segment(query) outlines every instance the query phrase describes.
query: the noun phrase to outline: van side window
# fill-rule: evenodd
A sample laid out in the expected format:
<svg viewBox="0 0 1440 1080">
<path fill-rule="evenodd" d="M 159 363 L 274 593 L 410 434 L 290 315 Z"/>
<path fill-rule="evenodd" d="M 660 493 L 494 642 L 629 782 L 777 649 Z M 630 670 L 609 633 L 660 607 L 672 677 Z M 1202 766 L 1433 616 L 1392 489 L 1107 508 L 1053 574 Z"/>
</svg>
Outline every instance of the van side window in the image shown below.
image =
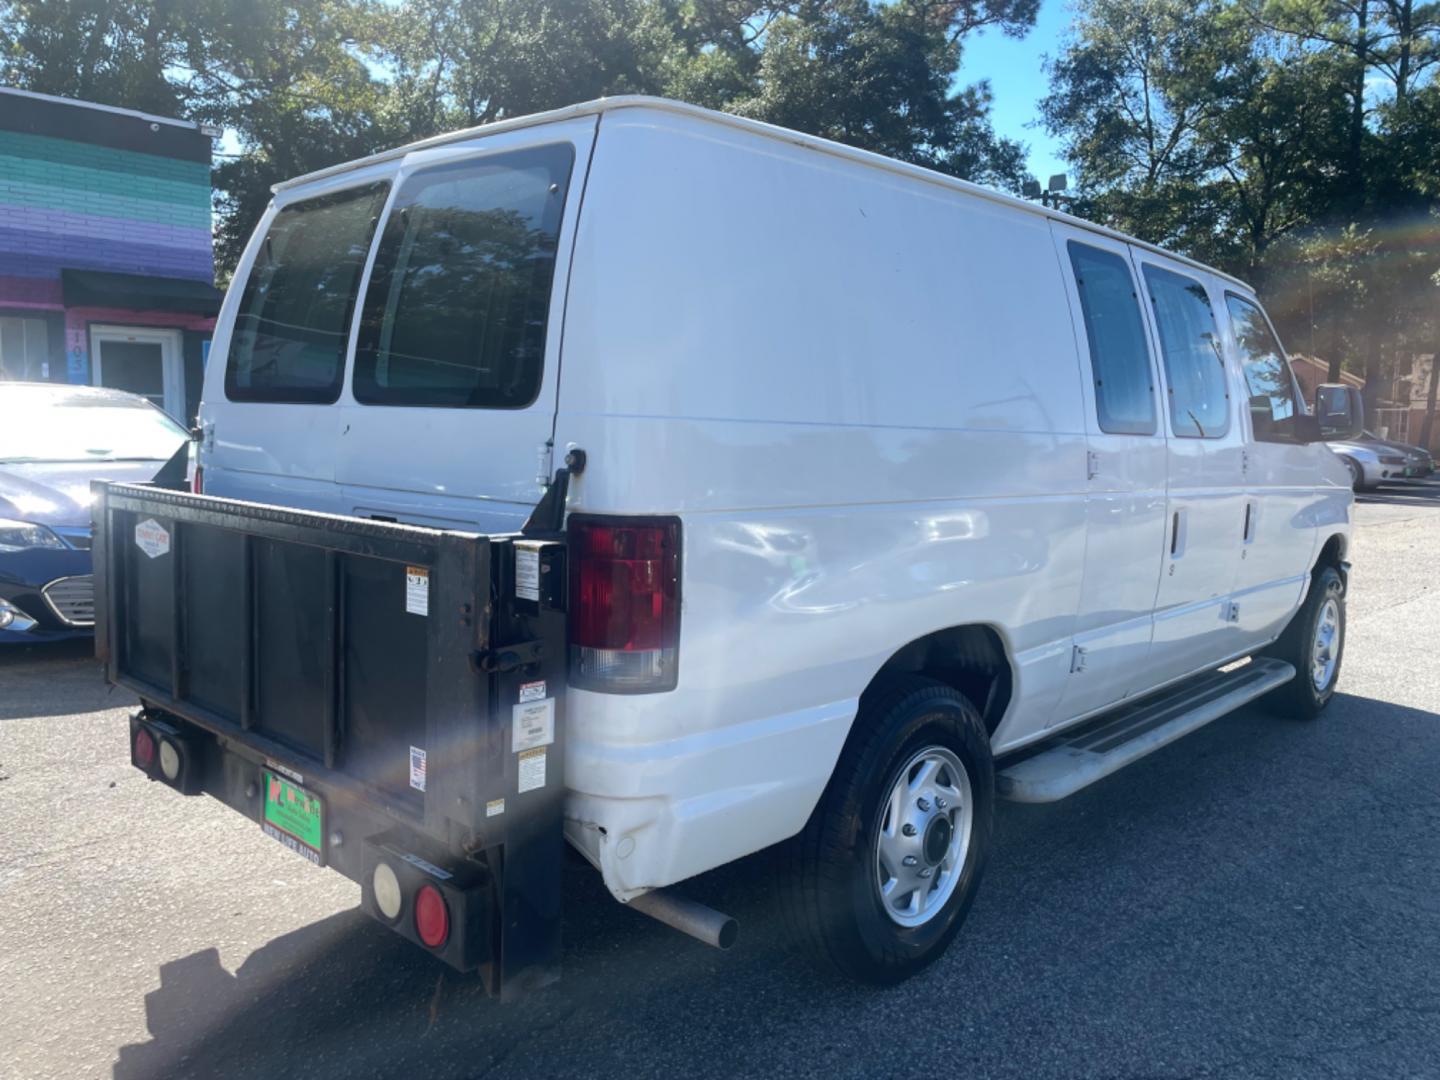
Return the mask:
<svg viewBox="0 0 1440 1080">
<path fill-rule="evenodd" d="M 1229 397 L 1223 358 L 1214 316 L 1204 285 L 1195 280 L 1153 265 L 1145 265 L 1144 274 L 1155 315 L 1167 377 L 1172 430 L 1179 437 L 1220 438 L 1229 429 Z"/>
<path fill-rule="evenodd" d="M 260 246 L 242 294 L 231 337 L 225 377 L 225 394 L 232 401 L 303 403 L 329 403 L 337 400 L 343 379 L 344 361 L 358 284 L 389 184 L 367 185 L 289 204 L 277 212 Z"/>
<path fill-rule="evenodd" d="M 560 224 L 574 155 L 570 144 L 532 148 L 418 171 L 401 185 L 381 238 L 362 313 L 353 380 L 355 399 L 368 404 L 522 409 L 533 401 L 540 387 Z"/>
<path fill-rule="evenodd" d="M 1290 441 L 1290 422 L 1297 413 L 1294 377 L 1283 351 L 1262 311 L 1254 303 L 1234 294 L 1226 293 L 1226 302 L 1249 394 L 1249 407 L 1255 438 L 1268 441 Z"/>
<path fill-rule="evenodd" d="M 1103 432 L 1152 435 L 1157 430 L 1152 367 L 1144 327 L 1129 265 L 1122 256 L 1071 240 L 1067 244 L 1082 309 L 1094 379 L 1097 420 Z"/>
</svg>

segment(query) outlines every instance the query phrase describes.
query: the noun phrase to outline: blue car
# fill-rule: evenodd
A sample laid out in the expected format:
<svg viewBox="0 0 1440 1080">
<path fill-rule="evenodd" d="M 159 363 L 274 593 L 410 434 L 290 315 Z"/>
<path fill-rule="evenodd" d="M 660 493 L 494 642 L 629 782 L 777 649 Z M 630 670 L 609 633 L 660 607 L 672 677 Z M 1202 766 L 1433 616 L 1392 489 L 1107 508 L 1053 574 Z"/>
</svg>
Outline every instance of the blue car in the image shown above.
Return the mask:
<svg viewBox="0 0 1440 1080">
<path fill-rule="evenodd" d="M 0 382 L 0 645 L 87 636 L 93 633 L 94 613 L 91 552 L 90 481 L 96 480 L 149 481 L 189 437 L 185 429 L 145 398 L 116 390 L 52 384 Z"/>
</svg>

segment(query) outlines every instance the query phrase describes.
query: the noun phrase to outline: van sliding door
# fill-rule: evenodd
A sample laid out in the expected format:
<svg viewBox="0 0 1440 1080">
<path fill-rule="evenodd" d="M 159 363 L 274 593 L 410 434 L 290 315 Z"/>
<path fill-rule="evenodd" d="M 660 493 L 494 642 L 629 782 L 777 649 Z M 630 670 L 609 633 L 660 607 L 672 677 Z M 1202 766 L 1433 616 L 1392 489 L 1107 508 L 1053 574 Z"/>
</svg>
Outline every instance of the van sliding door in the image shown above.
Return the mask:
<svg viewBox="0 0 1440 1080">
<path fill-rule="evenodd" d="M 1150 683 L 1146 663 L 1151 644 L 1152 614 L 1160 568 L 1166 509 L 1166 437 L 1159 413 L 1157 366 L 1150 347 L 1137 283 L 1125 243 L 1052 221 L 1053 233 L 1069 297 L 1082 373 L 1088 454 L 1086 513 L 1087 540 L 1080 606 L 1072 646 L 1071 673 L 1053 721 L 1062 722 L 1105 707 Z"/>
<path fill-rule="evenodd" d="M 567 270 L 596 117 L 520 130 L 410 156 L 402 165 L 362 291 L 336 458 L 345 513 L 492 532 L 518 530 L 540 495 L 545 447 L 553 434 Z"/>
<path fill-rule="evenodd" d="M 1245 515 L 1244 434 L 1234 402 L 1232 371 L 1225 357 L 1218 313 L 1224 302 L 1210 274 L 1151 253 L 1131 249 L 1143 286 L 1151 329 L 1161 355 L 1169 454 L 1166 540 L 1156 606 L 1151 662 L 1153 682 L 1171 679 L 1214 666 L 1241 650 L 1240 634 L 1232 618 L 1231 597 L 1241 557 Z"/>
</svg>

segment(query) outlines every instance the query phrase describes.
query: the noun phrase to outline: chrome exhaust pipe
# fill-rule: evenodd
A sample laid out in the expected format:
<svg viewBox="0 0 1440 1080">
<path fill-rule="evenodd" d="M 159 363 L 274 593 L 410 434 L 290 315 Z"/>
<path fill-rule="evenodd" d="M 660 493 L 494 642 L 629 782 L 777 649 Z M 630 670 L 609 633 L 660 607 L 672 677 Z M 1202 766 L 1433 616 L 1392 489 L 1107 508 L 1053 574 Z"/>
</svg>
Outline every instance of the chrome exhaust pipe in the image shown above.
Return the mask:
<svg viewBox="0 0 1440 1080">
<path fill-rule="evenodd" d="M 734 943 L 738 934 L 738 923 L 734 918 L 666 889 L 656 889 L 638 896 L 628 901 L 628 906 L 702 942 L 722 950 L 729 949 Z"/>
</svg>

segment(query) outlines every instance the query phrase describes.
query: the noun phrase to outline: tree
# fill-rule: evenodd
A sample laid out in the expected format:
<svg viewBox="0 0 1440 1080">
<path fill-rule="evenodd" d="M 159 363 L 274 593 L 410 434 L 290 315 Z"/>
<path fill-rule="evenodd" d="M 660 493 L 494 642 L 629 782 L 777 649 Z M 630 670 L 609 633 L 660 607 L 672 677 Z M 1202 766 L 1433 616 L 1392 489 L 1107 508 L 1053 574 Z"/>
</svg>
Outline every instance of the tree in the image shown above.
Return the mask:
<svg viewBox="0 0 1440 1080">
<path fill-rule="evenodd" d="M 989 85 L 956 87 L 966 34 L 987 25 L 1018 36 L 1034 23 L 1036 0 L 897 0 L 889 4 L 868 0 L 810 0 L 785 9 L 763 9 L 748 13 L 739 30 L 712 24 L 717 46 L 699 49 L 690 60 L 711 79 L 677 78 L 671 87 L 682 94 L 701 81 L 722 94 L 705 103 L 969 179 L 1019 190 L 1024 177 L 1024 152 L 1016 142 L 997 138 L 989 120 Z"/>
<path fill-rule="evenodd" d="M 191 118 L 222 126 L 240 143 L 240 153 L 215 165 L 217 262 L 222 278 L 234 264 L 276 181 L 435 133 L 618 93 L 660 93 L 777 122 L 957 175 L 1018 189 L 1023 179 L 1023 149 L 992 131 L 987 85 L 957 85 L 966 37 L 984 26 L 1022 35 L 1033 23 L 1039 0 L 610 0 L 0 0 L 0 57 L 6 82 L 33 89 Z"/>
<path fill-rule="evenodd" d="M 1432 340 L 1433 276 L 1440 266 L 1433 232 L 1423 227 L 1437 207 L 1435 145 L 1440 138 L 1434 102 L 1433 5 L 1382 0 L 1209 0 L 1194 9 L 1175 0 L 1084 0 L 1073 36 L 1051 67 L 1052 95 L 1045 108 L 1046 125 L 1062 138 L 1079 179 L 1077 208 L 1154 242 L 1167 244 L 1247 278 L 1261 288 L 1283 335 L 1320 344 L 1337 379 L 1343 362 L 1364 370 L 1370 415 L 1404 360 Z"/>
<path fill-rule="evenodd" d="M 11 0 L 0 5 L 0 83 L 45 93 L 142 110 L 165 116 L 185 115 L 184 90 L 166 74 L 182 51 L 191 27 L 184 6 L 172 0 Z"/>
<path fill-rule="evenodd" d="M 378 23 L 377 10 L 348 0 L 193 0 L 196 27 L 184 56 L 185 90 L 191 116 L 232 130 L 243 148 L 239 157 L 218 163 L 214 170 L 217 209 L 216 262 L 222 276 L 232 269 L 256 221 L 269 201 L 271 185 L 303 173 L 375 152 L 396 141 L 394 132 L 381 124 L 381 105 L 388 88 L 371 68 Z"/>
<path fill-rule="evenodd" d="M 385 109 L 389 126 L 413 136 L 475 125 L 609 95 L 659 92 L 666 58 L 675 42 L 658 6 L 648 0 L 409 0 L 384 16 L 381 56 L 393 73 Z"/>
</svg>

